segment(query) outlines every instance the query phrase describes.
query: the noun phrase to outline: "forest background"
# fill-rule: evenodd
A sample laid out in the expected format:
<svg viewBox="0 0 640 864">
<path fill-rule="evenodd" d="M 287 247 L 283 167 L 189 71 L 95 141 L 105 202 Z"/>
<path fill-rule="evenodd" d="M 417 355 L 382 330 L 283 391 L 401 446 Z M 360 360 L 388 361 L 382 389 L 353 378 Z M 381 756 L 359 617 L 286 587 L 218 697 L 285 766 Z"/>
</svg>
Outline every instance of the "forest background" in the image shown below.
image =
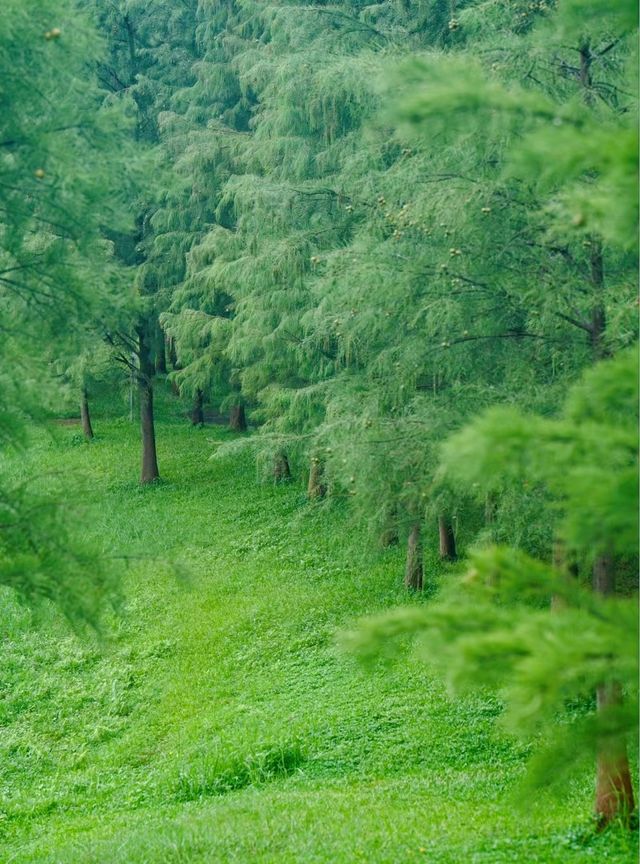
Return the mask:
<svg viewBox="0 0 640 864">
<path fill-rule="evenodd" d="M 3 465 L 0 583 L 6 586 L 4 712 L 8 780 L 4 806 L 13 860 L 117 860 L 109 836 L 102 851 L 76 836 L 78 812 L 103 807 L 96 748 L 122 746 L 108 801 L 130 788 L 131 731 L 153 728 L 148 717 L 121 715 L 93 745 L 83 722 L 69 736 L 73 767 L 42 766 L 42 754 L 65 734 L 43 719 L 69 682 L 93 703 L 105 670 L 90 671 L 115 635 L 136 651 L 158 626 L 158 604 L 169 602 L 205 630 L 230 607 L 196 611 L 168 582 L 151 595 L 143 580 L 168 568 L 193 575 L 192 550 L 219 540 L 218 590 L 236 593 L 232 605 L 262 588 L 272 623 L 310 681 L 297 695 L 306 707 L 323 663 L 337 664 L 330 700 L 371 681 L 358 704 L 366 716 L 381 698 L 380 727 L 364 735 L 390 762 L 357 770 L 386 778 L 395 759 L 419 786 L 421 759 L 385 730 L 388 691 L 414 719 L 434 705 L 456 706 L 472 733 L 483 764 L 501 763 L 501 810 L 518 819 L 514 792 L 528 802 L 559 789 L 584 822 L 576 835 L 567 810 L 557 810 L 552 828 L 539 817 L 514 854 L 514 825 L 501 826 L 495 860 L 531 860 L 535 844 L 545 837 L 540 860 L 579 860 L 596 849 L 618 861 L 634 853 L 633 743 L 637 733 L 637 26 L 635 5 L 587 0 L 559 2 L 340 2 L 8 0 L 0 37 L 3 109 L 0 132 L 0 295 L 3 335 L 0 386 Z M 192 742 L 171 744 L 172 777 L 157 777 L 151 799 L 121 800 L 122 808 L 158 808 L 166 783 L 174 806 L 257 792 L 267 802 L 272 784 L 302 783 L 322 779 L 333 733 L 314 749 L 306 718 L 294 742 L 251 742 L 247 752 L 194 725 Z M 206 827 L 187 823 L 172 859 L 173 823 L 156 860 L 299 860 L 404 860 L 430 849 L 433 860 L 456 860 L 462 839 L 421 847 L 419 814 L 427 793 L 416 788 L 406 840 L 372 824 L 405 801 L 369 803 L 357 850 L 344 836 L 334 848 L 312 830 L 310 846 L 268 845 L 242 849 L 236 827 L 221 848 Z M 209 686 L 185 656 L 221 660 L 238 638 L 247 652 L 264 648 L 267 679 L 282 660 L 261 629 L 262 609 L 246 631 L 192 643 L 182 631 L 161 642 L 162 676 L 184 674 L 206 702 Z M 328 576 L 285 612 L 304 629 L 326 591 L 323 632 L 303 645 L 279 615 L 278 577 L 296 543 L 302 544 L 297 579 L 306 584 L 314 535 Z M 130 411 L 140 418 L 141 483 L 110 488 L 131 448 Z M 260 532 L 277 532 L 273 559 L 241 587 L 232 577 L 253 557 Z M 77 402 L 87 452 L 50 423 Z M 482 751 L 476 711 L 500 716 L 505 738 Z M 44 795 L 39 784 L 87 770 L 97 772 L 87 787 Z M 127 661 L 152 693 L 168 686 L 145 657 Z M 121 860 L 144 860 L 155 840 L 137 829 Z M 56 656 L 66 671 L 44 686 L 41 666 Z M 213 602 L 212 576 L 183 590 Z M 232 429 L 194 437 L 206 423 L 225 417 Z M 190 505 L 167 497 L 177 481 L 191 489 Z M 363 674 L 349 666 L 352 653 L 375 668 Z M 433 746 L 434 723 L 412 740 Z M 172 473 L 167 481 L 161 457 L 164 434 Z M 448 796 L 456 784 L 431 765 Z M 27 695 L 46 686 L 41 709 Z M 71 702 L 56 709 L 63 718 L 80 710 Z M 434 695 L 434 680 L 448 685 L 450 696 Z M 200 527 L 197 539 L 173 513 Z M 44 839 L 56 812 L 56 842 Z M 464 846 L 488 862 L 491 850 Z M 233 676 L 217 681 L 219 700 Z"/>
</svg>

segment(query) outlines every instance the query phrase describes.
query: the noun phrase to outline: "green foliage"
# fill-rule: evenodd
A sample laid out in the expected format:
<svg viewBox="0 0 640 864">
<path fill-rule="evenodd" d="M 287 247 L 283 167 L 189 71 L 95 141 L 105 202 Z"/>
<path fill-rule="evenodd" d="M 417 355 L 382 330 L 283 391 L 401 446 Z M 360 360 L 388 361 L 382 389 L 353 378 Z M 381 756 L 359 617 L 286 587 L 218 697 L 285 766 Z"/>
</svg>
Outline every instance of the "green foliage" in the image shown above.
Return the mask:
<svg viewBox="0 0 640 864">
<path fill-rule="evenodd" d="M 453 579 L 429 609 L 400 611 L 368 626 L 355 640 L 355 646 L 370 656 L 377 646 L 400 633 L 419 635 L 421 654 L 430 664 L 442 669 L 453 689 L 492 687 L 505 701 L 504 721 L 510 730 L 534 740 L 538 753 L 531 776 L 539 783 L 560 783 L 605 739 L 636 734 L 638 711 L 637 600 L 597 594 L 578 577 L 509 547 L 490 547 L 471 554 L 466 574 Z M 503 409 L 493 409 L 448 440 L 444 453 L 444 470 L 495 494 L 522 480 L 545 487 L 558 516 L 557 531 L 568 554 L 589 567 L 598 555 L 614 555 L 618 570 L 626 563 L 637 572 L 637 475 L 637 355 L 635 350 L 595 366 L 569 394 L 563 416 L 552 420 Z M 617 681 L 624 687 L 625 703 L 594 712 L 576 712 L 604 681 Z"/>
<path fill-rule="evenodd" d="M 456 497 L 435 477 L 438 443 L 484 406 L 504 402 L 555 410 L 570 382 L 597 352 L 615 351 L 636 339 L 632 245 L 634 207 L 618 205 L 635 185 L 633 108 L 627 94 L 631 83 L 631 33 L 609 38 L 617 18 L 576 29 L 575 12 L 542 4 L 468 3 L 453 12 L 440 3 L 310 6 L 298 3 L 200 5 L 190 67 L 158 126 L 160 146 L 175 167 L 176 179 L 154 219 L 150 256 L 163 266 L 164 285 L 173 286 L 163 325 L 176 344 L 181 368 L 173 374 L 187 394 L 202 390 L 221 407 L 243 400 L 262 433 L 251 445 L 263 466 L 284 449 L 296 471 L 320 458 L 332 498 L 349 497 L 354 514 L 376 533 L 392 511 L 401 528 L 444 507 L 455 510 L 470 524 L 478 521 L 468 488 Z M 540 552 L 552 531 L 542 502 L 512 484 L 494 530 L 497 536 Z M 588 67 L 583 77 L 575 63 L 582 45 Z M 595 333 L 600 307 L 605 331 Z M 604 284 L 597 280 L 598 260 L 604 268 Z"/>
<path fill-rule="evenodd" d="M 615 247 L 636 249 L 638 214 L 636 196 L 638 155 L 636 105 L 632 95 L 636 88 L 634 32 L 637 24 L 617 6 L 599 21 L 599 3 L 582 2 L 560 5 L 557 13 L 518 45 L 519 52 L 492 42 L 490 32 L 481 34 L 488 43 L 485 58 L 433 55 L 407 63 L 403 75 L 413 88 L 397 107 L 394 115 L 422 138 L 434 136 L 440 129 L 464 142 L 471 126 L 492 140 L 505 175 L 530 184 L 539 196 L 547 231 L 565 241 L 596 232 Z"/>
<path fill-rule="evenodd" d="M 129 223 L 126 212 L 127 174 L 118 163 L 128 153 L 123 145 L 128 120 L 116 105 L 102 105 L 97 84 L 87 69 L 104 49 L 90 22 L 71 0 L 36 2 L 9 2 L 3 7 L 3 27 L 0 36 L 0 71 L 3 81 L 3 108 L 0 120 L 0 311 L 2 322 L 0 408 L 3 449 L 24 444 L 25 420 L 40 419 L 59 394 L 58 371 L 74 364 L 74 357 L 87 347 L 86 333 L 114 314 L 113 308 L 126 305 L 126 291 L 114 266 L 111 245 L 103 238 L 102 229 L 120 230 Z M 47 597 L 57 602 L 71 618 L 96 623 L 98 605 L 113 588 L 111 578 L 74 534 L 60 507 L 43 492 L 35 492 L 32 484 L 14 489 L 5 483 L 1 495 L 0 584 L 16 589 L 24 599 Z"/>
<path fill-rule="evenodd" d="M 562 519 L 557 529 L 570 549 L 593 558 L 610 550 L 621 556 L 635 556 L 638 532 L 637 415 L 638 396 L 637 351 L 633 349 L 593 368 L 571 392 L 562 418 L 552 420 L 529 416 L 509 409 L 497 408 L 480 417 L 447 443 L 444 453 L 445 467 L 458 479 L 483 491 L 499 491 L 518 482 L 532 486 L 543 484 L 551 496 Z"/>
<path fill-rule="evenodd" d="M 0 540 L 0 585 L 15 592 L 22 601 L 36 607 L 49 600 L 62 611 L 73 625 L 80 627 L 87 625 L 99 631 L 104 605 L 116 603 L 118 598 L 118 577 L 112 562 L 97 557 L 95 547 L 80 539 L 73 525 L 73 512 L 71 507 L 62 507 L 55 499 L 33 489 L 34 483 L 26 483 L 18 487 L 10 487 L 0 493 L 0 514 L 2 521 L 2 534 Z"/>
<path fill-rule="evenodd" d="M 435 526 L 455 523 L 459 551 L 475 542 L 468 576 L 450 572 L 437 602 L 395 611 L 356 638 L 364 652 L 406 644 L 414 634 L 454 687 L 496 688 L 506 703 L 505 722 L 535 746 L 539 780 L 577 765 L 596 743 L 630 731 L 637 700 L 631 592 L 637 533 L 636 298 L 637 200 L 636 19 L 628 0 L 609 8 L 602 0 L 461 0 L 303 2 L 299 0 L 116 0 L 7 0 L 0 46 L 4 109 L 0 122 L 0 310 L 4 327 L 0 371 L 0 442 L 8 451 L 65 386 L 102 395 L 121 384 L 110 365 L 114 357 L 148 387 L 171 351 L 170 380 L 186 398 L 249 409 L 258 434 L 243 437 L 164 427 L 189 452 L 180 477 L 172 448 L 166 482 L 145 491 L 113 478 L 114 462 L 100 463 L 99 448 L 68 447 L 65 466 L 95 457 L 100 494 L 119 508 L 117 525 L 87 491 L 96 525 L 81 529 L 91 538 L 105 534 L 132 560 L 155 551 L 180 569 L 183 557 L 213 581 L 199 582 L 196 602 L 177 595 L 145 561 L 146 590 L 136 583 L 132 608 L 144 611 L 136 638 L 181 645 L 177 667 L 157 656 L 137 658 L 151 677 L 139 690 L 132 664 L 115 683 L 128 693 L 111 704 L 98 767 L 78 777 L 79 795 L 57 776 L 72 811 L 113 757 L 116 767 L 101 801 L 113 815 L 121 789 L 127 808 L 184 804 L 228 815 L 269 789 L 286 813 L 292 787 L 331 777 L 365 810 L 355 775 L 398 777 L 394 764 L 405 765 L 413 791 L 418 766 L 441 784 L 448 771 L 484 765 L 485 776 L 471 778 L 474 807 L 483 855 L 492 855 L 485 795 L 499 796 L 525 752 L 506 738 L 487 748 L 496 699 L 466 702 L 455 720 L 441 694 L 414 669 L 366 684 L 331 653 L 330 635 L 351 618 L 399 602 L 399 554 L 387 545 L 423 528 L 425 584 L 435 594 L 440 571 Z M 20 455 L 35 471 L 27 486 L 7 481 L 0 499 L 0 580 L 28 601 L 53 600 L 73 619 L 98 623 L 100 601 L 114 593 L 112 572 L 96 566 L 50 494 L 69 496 L 70 487 L 36 474 L 47 456 Z M 288 841 L 248 830 L 242 849 L 197 828 L 198 842 L 149 837 L 127 825 L 127 839 L 115 853 L 110 840 L 69 854 L 81 860 L 212 860 L 287 860 Z M 348 806 L 337 810 L 355 841 L 294 846 L 294 860 L 411 860 L 421 848 L 365 819 L 359 832 Z M 328 495 L 310 507 L 296 483 L 236 493 L 249 474 L 249 450 L 264 477 L 286 458 L 296 479 L 315 465 Z M 586 567 L 613 555 L 623 583 L 618 597 L 594 597 L 584 584 Z M 592 714 L 592 687 L 611 677 L 626 686 L 625 707 Z M 416 712 L 435 705 L 450 718 L 422 737 Z M 222 553 L 210 556 L 210 513 L 216 512 Z M 391 725 L 371 707 L 391 687 Z M 376 563 L 352 560 L 355 543 L 378 549 Z M 333 827 L 334 803 L 304 810 Z M 123 739 L 134 692 L 141 695 L 130 738 Z M 462 802 L 439 792 L 425 796 L 425 807 Z M 419 835 L 416 807 L 406 826 L 412 843 Z M 455 839 L 454 861 L 469 856 L 470 846 Z M 148 741 L 168 758 L 153 768 Z M 408 794 L 401 790 L 392 806 L 404 814 Z M 37 798 L 43 813 L 56 805 L 54 795 Z M 376 750 L 377 737 L 396 742 L 387 753 Z M 547 835 L 544 856 L 560 860 Z M 230 680 L 247 696 L 236 706 Z M 416 739 L 393 730 L 409 723 Z M 436 859 L 450 855 L 430 839 Z M 508 842 L 497 856 L 515 860 Z M 110 433 L 132 442 L 116 423 Z"/>
</svg>

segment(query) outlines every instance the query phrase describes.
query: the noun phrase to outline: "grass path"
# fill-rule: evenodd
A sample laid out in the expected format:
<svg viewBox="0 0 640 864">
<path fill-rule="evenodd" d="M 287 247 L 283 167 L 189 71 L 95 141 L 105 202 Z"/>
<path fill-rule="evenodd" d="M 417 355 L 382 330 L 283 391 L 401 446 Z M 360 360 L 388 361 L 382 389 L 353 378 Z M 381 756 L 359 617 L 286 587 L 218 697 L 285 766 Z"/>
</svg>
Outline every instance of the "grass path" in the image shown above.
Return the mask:
<svg viewBox="0 0 640 864">
<path fill-rule="evenodd" d="M 396 550 L 373 562 L 359 557 L 360 539 L 341 512 L 307 505 L 300 488 L 259 486 L 248 459 L 208 459 L 226 433 L 167 420 L 159 430 L 162 485 L 144 490 L 137 486 L 137 431 L 121 420 L 97 424 L 101 437 L 91 446 L 77 444 L 75 428 L 60 428 L 54 441 L 43 438 L 27 457 L 3 467 L 5 472 L 35 476 L 62 496 L 83 497 L 92 542 L 110 554 L 129 556 L 125 607 L 106 646 L 81 642 L 47 614 L 36 631 L 31 614 L 1 594 L 2 674 L 0 681 L 0 861 L 15 864 L 213 864 L 230 862 L 398 864 L 402 862 L 627 862 L 636 858 L 627 838 L 614 832 L 602 838 L 581 837 L 591 792 L 589 776 L 569 789 L 563 802 L 539 798 L 522 814 L 508 805 L 506 796 L 522 770 L 525 751 L 495 729 L 497 706 L 493 699 L 452 702 L 411 656 L 392 668 L 364 672 L 335 646 L 335 633 L 364 615 L 407 600 L 400 586 L 401 553 Z"/>
</svg>

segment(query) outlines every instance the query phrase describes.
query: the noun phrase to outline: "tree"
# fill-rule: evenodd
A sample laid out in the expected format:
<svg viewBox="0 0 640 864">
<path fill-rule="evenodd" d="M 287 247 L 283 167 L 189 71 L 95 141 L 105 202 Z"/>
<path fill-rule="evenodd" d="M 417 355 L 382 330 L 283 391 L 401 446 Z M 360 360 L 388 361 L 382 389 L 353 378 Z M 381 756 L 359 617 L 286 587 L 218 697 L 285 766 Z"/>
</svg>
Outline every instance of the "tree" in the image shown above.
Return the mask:
<svg viewBox="0 0 640 864">
<path fill-rule="evenodd" d="M 114 106 L 100 107 L 99 90 L 86 69 L 91 59 L 101 54 L 102 46 L 90 23 L 69 0 L 45 0 L 39 3 L 10 0 L 3 10 L 3 29 L 0 35 L 0 60 L 5 106 L 0 122 L 0 303 L 3 325 L 0 391 L 2 442 L 4 447 L 24 447 L 24 421 L 41 417 L 57 387 L 52 360 L 71 359 L 77 343 L 73 335 L 108 311 L 113 300 L 114 268 L 109 245 L 101 239 L 100 223 L 120 228 L 126 224 L 125 191 L 113 181 L 118 172 L 125 118 Z M 16 489 L 3 488 L 0 497 L 2 514 L 0 582 L 32 601 L 45 597 L 55 601 L 72 618 L 96 623 L 101 601 L 114 593 L 112 574 L 83 545 L 58 502 L 36 493 L 29 485 Z"/>
<path fill-rule="evenodd" d="M 163 309 L 172 283 L 183 274 L 184 253 L 178 232 L 164 230 L 162 203 L 165 193 L 160 178 L 169 185 L 171 176 L 161 146 L 161 117 L 176 90 L 190 80 L 194 51 L 196 2 L 186 2 L 177 7 L 169 2 L 151 4 L 142 0 L 127 0 L 106 5 L 89 0 L 82 3 L 91 10 L 108 43 L 108 57 L 99 61 L 97 70 L 107 103 L 114 102 L 128 109 L 135 119 L 133 138 L 140 152 L 147 154 L 146 175 L 138 176 L 132 199 L 135 209 L 135 229 L 127 232 L 107 232 L 123 265 L 130 268 L 140 300 L 136 312 L 125 327 L 109 333 L 110 342 L 117 350 L 118 359 L 137 381 L 140 405 L 141 451 L 141 484 L 151 483 L 159 478 L 154 418 L 154 377 L 164 358 L 164 341 L 159 336 L 158 316 Z"/>
</svg>

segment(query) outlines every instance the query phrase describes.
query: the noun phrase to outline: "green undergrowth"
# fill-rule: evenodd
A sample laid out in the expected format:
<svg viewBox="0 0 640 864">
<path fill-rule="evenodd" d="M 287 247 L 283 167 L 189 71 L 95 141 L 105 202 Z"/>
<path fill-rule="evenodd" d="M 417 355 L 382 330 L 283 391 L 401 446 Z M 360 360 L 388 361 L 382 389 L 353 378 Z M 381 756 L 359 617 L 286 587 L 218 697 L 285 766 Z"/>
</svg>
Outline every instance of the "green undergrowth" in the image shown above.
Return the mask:
<svg viewBox="0 0 640 864">
<path fill-rule="evenodd" d="M 588 822 L 592 781 L 588 772 L 558 800 L 539 795 L 524 811 L 515 809 L 509 797 L 523 771 L 528 749 L 503 735 L 495 723 L 501 708 L 493 697 L 455 702 L 409 653 L 393 665 L 363 670 L 337 647 L 336 634 L 363 616 L 408 601 L 402 587 L 402 549 L 369 555 L 364 536 L 341 506 L 309 505 L 300 485 L 259 485 L 250 456 L 211 458 L 231 433 L 220 427 L 191 428 L 168 398 L 163 396 L 158 434 L 162 482 L 144 489 L 138 486 L 138 429 L 126 419 L 96 419 L 97 441 L 83 444 L 74 425 L 36 434 L 31 449 L 3 465 L 4 476 L 28 478 L 73 506 L 88 542 L 124 572 L 120 608 L 108 616 L 101 636 L 77 636 L 49 610 L 27 611 L 6 593 L 0 596 L 2 671 L 0 678 L 0 861 L 15 864 L 216 864 L 220 862 L 483 862 L 634 861 L 632 839 L 617 830 L 594 836 Z M 440 579 L 434 549 L 426 551 L 430 579 Z"/>
</svg>

